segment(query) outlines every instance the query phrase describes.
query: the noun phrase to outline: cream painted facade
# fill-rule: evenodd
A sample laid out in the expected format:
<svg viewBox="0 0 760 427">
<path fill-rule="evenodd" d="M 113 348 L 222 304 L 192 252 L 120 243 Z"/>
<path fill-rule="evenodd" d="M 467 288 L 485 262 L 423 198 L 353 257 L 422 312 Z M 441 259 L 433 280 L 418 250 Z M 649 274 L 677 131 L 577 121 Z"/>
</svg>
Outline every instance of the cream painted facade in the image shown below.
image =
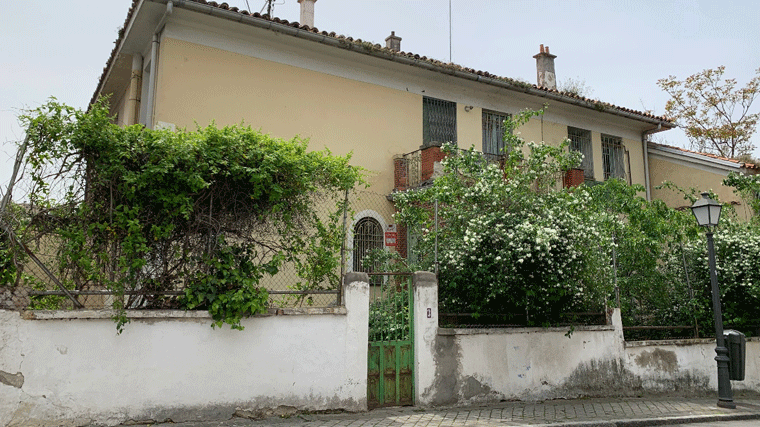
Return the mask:
<svg viewBox="0 0 760 427">
<path fill-rule="evenodd" d="M 649 149 L 650 172 L 654 198 L 662 200 L 670 207 L 687 207 L 691 205 L 679 192 L 667 188 L 655 189 L 666 181 L 676 184 L 679 187 L 684 189 L 695 188 L 701 191 L 712 191 L 718 196 L 721 202 L 731 204 L 738 218 L 746 221 L 754 215 L 751 207 L 730 187 L 724 186 L 722 182 L 730 172 L 745 173 L 755 173 L 748 170 L 744 164 L 732 161 L 712 158 L 695 153 L 686 152 L 673 147 L 668 147 L 650 144 Z"/>
</svg>

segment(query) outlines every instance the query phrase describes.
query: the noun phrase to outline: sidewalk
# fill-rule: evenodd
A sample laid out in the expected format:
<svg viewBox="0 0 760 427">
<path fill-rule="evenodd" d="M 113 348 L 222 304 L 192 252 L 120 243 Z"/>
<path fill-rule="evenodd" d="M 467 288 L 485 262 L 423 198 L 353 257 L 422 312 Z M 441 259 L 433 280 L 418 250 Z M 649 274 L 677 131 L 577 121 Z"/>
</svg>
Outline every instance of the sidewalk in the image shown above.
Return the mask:
<svg viewBox="0 0 760 427">
<path fill-rule="evenodd" d="M 556 400 L 541 402 L 505 402 L 479 406 L 424 409 L 411 407 L 380 409 L 362 413 L 316 414 L 297 414 L 286 418 L 273 417 L 262 420 L 253 420 L 242 418 L 234 418 L 229 421 L 152 424 L 151 427 L 228 427 L 273 426 L 284 427 L 291 426 L 314 427 L 358 427 L 505 426 L 538 426 L 542 425 L 576 427 L 586 426 L 607 427 L 669 425 L 696 422 L 760 419 L 760 401 L 755 397 L 735 397 L 736 409 L 719 408 L 716 404 L 717 398 L 704 398 L 662 397 L 658 398 L 601 398 L 570 400 Z"/>
</svg>

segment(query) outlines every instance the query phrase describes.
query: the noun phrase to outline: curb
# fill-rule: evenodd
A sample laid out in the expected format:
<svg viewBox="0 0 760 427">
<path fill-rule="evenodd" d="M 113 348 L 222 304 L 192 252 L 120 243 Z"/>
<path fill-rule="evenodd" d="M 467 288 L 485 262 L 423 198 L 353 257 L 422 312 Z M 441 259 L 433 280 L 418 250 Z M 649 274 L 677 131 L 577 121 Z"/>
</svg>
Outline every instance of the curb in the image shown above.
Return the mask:
<svg viewBox="0 0 760 427">
<path fill-rule="evenodd" d="M 641 427 L 658 426 L 677 425 L 695 423 L 717 422 L 728 421 L 739 421 L 760 419 L 760 413 L 752 413 L 748 414 L 703 415 L 639 419 L 630 419 L 595 421 L 586 421 L 532 425 L 531 427 Z"/>
</svg>

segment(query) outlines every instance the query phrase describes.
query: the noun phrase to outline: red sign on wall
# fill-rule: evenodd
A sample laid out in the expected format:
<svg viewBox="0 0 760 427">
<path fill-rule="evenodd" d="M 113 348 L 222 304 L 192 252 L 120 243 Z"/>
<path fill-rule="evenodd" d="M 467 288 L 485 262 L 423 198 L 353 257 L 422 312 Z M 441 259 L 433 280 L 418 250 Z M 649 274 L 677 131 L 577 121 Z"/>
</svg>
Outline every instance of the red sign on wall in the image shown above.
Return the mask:
<svg viewBox="0 0 760 427">
<path fill-rule="evenodd" d="M 386 231 L 385 234 L 385 245 L 388 246 L 396 246 L 397 236 L 397 232 L 393 231 L 394 232 Z"/>
</svg>

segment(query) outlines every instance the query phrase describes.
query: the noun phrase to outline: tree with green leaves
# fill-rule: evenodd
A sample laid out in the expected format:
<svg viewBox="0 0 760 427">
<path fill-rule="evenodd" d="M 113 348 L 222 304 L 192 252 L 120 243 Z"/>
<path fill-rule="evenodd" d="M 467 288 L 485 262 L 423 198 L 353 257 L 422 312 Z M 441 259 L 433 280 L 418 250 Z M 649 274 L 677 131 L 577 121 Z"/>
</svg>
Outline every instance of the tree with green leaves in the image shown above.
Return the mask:
<svg viewBox="0 0 760 427">
<path fill-rule="evenodd" d="M 692 150 L 714 153 L 727 158 L 735 158 L 750 154 L 754 149 L 751 139 L 755 132 L 760 113 L 750 113 L 751 107 L 760 90 L 760 70 L 744 87 L 738 88 L 736 79 L 723 79 L 725 67 L 721 66 L 715 69 L 708 69 L 688 77 L 682 81 L 673 76 L 658 80 L 658 85 L 671 96 L 665 107 L 666 112 L 685 132 L 690 141 Z"/>
<path fill-rule="evenodd" d="M 322 289 L 339 287 L 338 254 L 342 240 L 340 221 L 345 192 L 361 182 L 361 171 L 349 164 L 350 156 L 334 156 L 328 151 L 309 151 L 305 139 L 281 140 L 241 125 L 220 128 L 214 125 L 192 131 L 149 130 L 137 125 L 122 128 L 112 123 L 105 101 L 99 101 L 86 112 L 51 101 L 21 117 L 29 132 L 24 172 L 31 182 L 26 207 L 28 222 L 25 233 L 56 247 L 57 274 L 68 289 L 106 289 L 116 292 L 114 303 L 119 327 L 128 320 L 123 316 L 126 308 L 169 308 L 208 309 L 218 325 L 225 323 L 241 329 L 240 319 L 268 308 L 268 292 L 259 285 L 263 279 L 277 274 L 286 263 L 303 279 L 294 285 L 302 289 Z M 314 207 L 318 203 L 332 205 L 330 216 L 320 216 Z M 166 296 L 166 292 L 184 288 L 185 294 L 179 298 Z"/>
</svg>

